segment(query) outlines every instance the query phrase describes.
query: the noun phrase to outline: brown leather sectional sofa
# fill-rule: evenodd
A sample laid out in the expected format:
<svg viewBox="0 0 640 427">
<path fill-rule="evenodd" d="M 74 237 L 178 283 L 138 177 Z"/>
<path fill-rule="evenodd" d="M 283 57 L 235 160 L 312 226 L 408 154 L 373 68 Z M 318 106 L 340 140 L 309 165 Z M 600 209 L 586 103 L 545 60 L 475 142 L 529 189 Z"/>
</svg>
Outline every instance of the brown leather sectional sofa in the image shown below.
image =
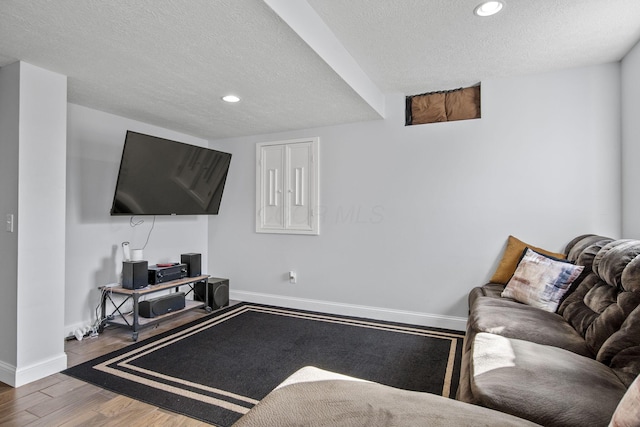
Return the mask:
<svg viewBox="0 0 640 427">
<path fill-rule="evenodd" d="M 585 267 L 554 313 L 501 296 L 506 285 L 492 283 L 473 289 L 469 296 L 469 316 L 464 347 L 462 371 L 457 399 L 526 419 L 545 426 L 607 426 L 619 402 L 640 371 L 640 240 L 617 240 L 597 235 L 582 235 L 572 240 L 565 249 L 567 260 Z"/>
</svg>

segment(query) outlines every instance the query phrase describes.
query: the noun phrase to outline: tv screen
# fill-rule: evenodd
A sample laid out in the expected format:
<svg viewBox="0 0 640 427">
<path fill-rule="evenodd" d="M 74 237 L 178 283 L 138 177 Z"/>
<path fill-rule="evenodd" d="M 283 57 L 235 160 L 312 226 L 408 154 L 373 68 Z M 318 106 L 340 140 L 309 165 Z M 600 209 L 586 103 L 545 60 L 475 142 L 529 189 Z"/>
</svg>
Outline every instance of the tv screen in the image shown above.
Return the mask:
<svg viewBox="0 0 640 427">
<path fill-rule="evenodd" d="M 232 154 L 130 131 L 127 132 L 111 211 L 111 215 L 181 215 L 218 214 Z"/>
</svg>

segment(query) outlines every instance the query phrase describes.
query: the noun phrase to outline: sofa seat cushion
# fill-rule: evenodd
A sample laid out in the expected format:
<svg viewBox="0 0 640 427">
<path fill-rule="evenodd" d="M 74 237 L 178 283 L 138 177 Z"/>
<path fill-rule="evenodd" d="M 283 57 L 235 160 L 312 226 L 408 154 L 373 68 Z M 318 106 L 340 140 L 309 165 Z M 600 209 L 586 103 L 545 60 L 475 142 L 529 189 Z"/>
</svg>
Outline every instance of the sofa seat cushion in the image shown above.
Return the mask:
<svg viewBox="0 0 640 427">
<path fill-rule="evenodd" d="M 431 394 L 398 389 L 306 366 L 292 375 L 239 420 L 233 427 L 309 426 L 326 427 L 343 426 L 347 427 L 374 426 L 417 426 L 421 425 L 438 426 L 536 426 L 531 422 L 498 412 Z"/>
<path fill-rule="evenodd" d="M 486 333 L 477 333 L 472 344 L 470 388 L 476 402 L 483 406 L 505 412 L 547 426 L 607 426 L 619 402 L 626 391 L 626 387 L 610 368 L 595 360 L 558 348 Z"/>
<path fill-rule="evenodd" d="M 522 339 L 540 344 L 553 346 L 562 348 L 584 356 L 594 358 L 595 356 L 588 347 L 584 339 L 562 316 L 507 299 L 485 298 L 478 298 L 474 308 L 471 312 L 467 324 L 467 331 L 469 335 L 480 332 L 488 332 L 506 337 Z"/>
</svg>

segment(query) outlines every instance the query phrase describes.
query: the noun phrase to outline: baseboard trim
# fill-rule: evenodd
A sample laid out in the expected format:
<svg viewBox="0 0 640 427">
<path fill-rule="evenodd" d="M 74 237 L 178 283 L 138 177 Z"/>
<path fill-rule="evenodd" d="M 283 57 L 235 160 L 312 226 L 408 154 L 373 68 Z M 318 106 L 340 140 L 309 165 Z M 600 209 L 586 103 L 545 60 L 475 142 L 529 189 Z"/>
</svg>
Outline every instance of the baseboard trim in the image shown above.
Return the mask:
<svg viewBox="0 0 640 427">
<path fill-rule="evenodd" d="M 333 302 L 329 301 L 307 299 L 277 295 L 234 290 L 230 290 L 230 299 L 234 300 L 264 304 L 304 310 L 317 311 L 334 314 L 388 321 L 461 331 L 465 331 L 467 318 L 390 309 Z"/>
<path fill-rule="evenodd" d="M 0 361 L 0 382 L 2 382 L 15 388 L 14 382 L 15 384 L 15 380 L 16 366 Z"/>
<path fill-rule="evenodd" d="M 67 367 L 67 355 L 63 352 L 62 354 L 23 368 L 18 368 L 12 365 L 0 361 L 0 381 L 13 387 L 18 387 L 65 370 Z"/>
</svg>

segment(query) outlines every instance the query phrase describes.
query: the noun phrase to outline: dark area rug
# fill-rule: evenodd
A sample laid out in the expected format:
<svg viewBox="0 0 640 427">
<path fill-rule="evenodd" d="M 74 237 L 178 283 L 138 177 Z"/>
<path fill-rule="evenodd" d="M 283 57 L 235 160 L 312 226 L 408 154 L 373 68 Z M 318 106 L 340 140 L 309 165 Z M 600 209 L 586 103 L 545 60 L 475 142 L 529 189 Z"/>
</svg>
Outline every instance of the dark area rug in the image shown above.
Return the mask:
<svg viewBox="0 0 640 427">
<path fill-rule="evenodd" d="M 230 426 L 281 382 L 297 370 L 309 365 L 395 387 L 453 397 L 458 384 L 463 333 L 454 331 L 311 312 L 246 303 L 241 303 L 175 329 L 66 370 L 66 374 L 127 396 L 219 426 Z"/>
</svg>

